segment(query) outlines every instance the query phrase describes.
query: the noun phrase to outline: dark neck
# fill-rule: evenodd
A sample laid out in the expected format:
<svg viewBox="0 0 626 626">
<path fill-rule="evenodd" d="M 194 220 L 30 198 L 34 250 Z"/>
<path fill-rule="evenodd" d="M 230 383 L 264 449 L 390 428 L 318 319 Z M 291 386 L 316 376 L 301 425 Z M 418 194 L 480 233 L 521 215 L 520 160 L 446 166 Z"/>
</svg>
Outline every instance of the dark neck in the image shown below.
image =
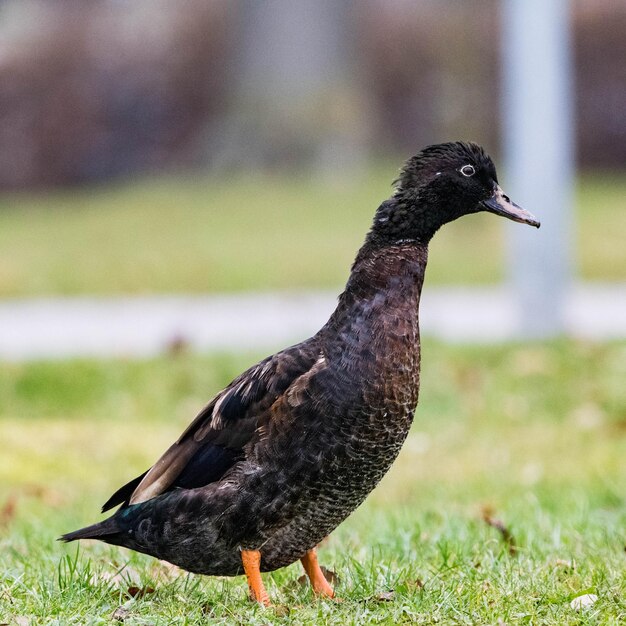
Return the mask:
<svg viewBox="0 0 626 626">
<path fill-rule="evenodd" d="M 428 253 L 427 245 L 412 241 L 399 242 L 391 245 L 372 245 L 372 241 L 366 241 L 357 256 L 344 292 L 340 295 L 337 308 L 326 325 L 332 327 L 342 323 L 342 319 L 356 309 L 364 308 L 369 312 L 385 310 L 391 315 L 402 310 L 417 317 L 417 309 L 423 283 Z"/>
</svg>

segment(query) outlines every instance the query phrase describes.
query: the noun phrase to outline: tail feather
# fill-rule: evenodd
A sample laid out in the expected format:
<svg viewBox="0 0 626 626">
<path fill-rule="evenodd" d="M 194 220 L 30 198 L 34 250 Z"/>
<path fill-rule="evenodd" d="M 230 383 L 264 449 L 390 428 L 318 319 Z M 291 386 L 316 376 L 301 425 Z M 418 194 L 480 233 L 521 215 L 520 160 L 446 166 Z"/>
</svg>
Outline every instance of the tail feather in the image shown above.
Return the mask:
<svg viewBox="0 0 626 626">
<path fill-rule="evenodd" d="M 131 496 L 134 491 L 149 471 L 147 471 L 124 485 L 113 494 L 102 507 L 101 511 L 103 513 L 111 509 L 119 504 L 128 504 Z"/>
<path fill-rule="evenodd" d="M 92 538 L 106 541 L 107 536 L 118 534 L 121 530 L 116 521 L 114 516 L 103 521 L 86 527 L 63 535 L 59 539 L 60 541 L 69 542 L 81 539 L 90 539 Z"/>
</svg>

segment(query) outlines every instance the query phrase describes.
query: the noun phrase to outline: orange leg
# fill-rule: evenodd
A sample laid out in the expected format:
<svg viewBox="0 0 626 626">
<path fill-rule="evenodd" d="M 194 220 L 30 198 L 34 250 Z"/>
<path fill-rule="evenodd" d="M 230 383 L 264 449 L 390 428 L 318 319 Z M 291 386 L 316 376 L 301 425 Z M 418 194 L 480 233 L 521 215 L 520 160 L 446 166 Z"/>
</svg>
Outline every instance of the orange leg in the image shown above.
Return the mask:
<svg viewBox="0 0 626 626">
<path fill-rule="evenodd" d="M 270 600 L 262 581 L 260 570 L 261 555 L 259 551 L 251 551 L 241 550 L 242 563 L 247 579 L 251 598 L 261 604 L 267 607 L 271 605 Z"/>
<path fill-rule="evenodd" d="M 311 549 L 301 558 L 301 562 L 308 577 L 311 583 L 314 593 L 331 598 L 335 597 L 334 591 L 326 579 L 320 568 L 316 554 L 315 549 Z"/>
</svg>

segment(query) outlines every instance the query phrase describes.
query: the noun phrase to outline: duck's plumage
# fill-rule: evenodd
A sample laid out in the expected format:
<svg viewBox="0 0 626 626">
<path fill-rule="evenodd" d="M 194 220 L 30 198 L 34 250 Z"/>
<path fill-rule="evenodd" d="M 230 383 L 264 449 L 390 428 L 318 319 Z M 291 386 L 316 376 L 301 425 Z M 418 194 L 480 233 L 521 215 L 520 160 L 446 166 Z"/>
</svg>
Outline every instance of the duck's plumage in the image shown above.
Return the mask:
<svg viewBox="0 0 626 626">
<path fill-rule="evenodd" d="M 269 409 L 297 378 L 309 371 L 317 357 L 317 348 L 311 339 L 267 358 L 247 370 L 235 379 L 205 406 L 178 439 L 162 456 L 151 469 L 118 490 L 103 506 L 103 512 L 119 504 L 136 503 L 177 488 L 196 488 L 217 481 L 237 462 L 245 457 L 244 449 L 254 436 L 256 431 L 270 418 Z"/>
<path fill-rule="evenodd" d="M 493 204 L 498 188 L 494 166 L 482 149 L 473 144 L 453 143 L 428 148 L 407 162 L 396 184 L 395 194 L 380 206 L 333 315 L 315 336 L 259 362 L 233 381 L 206 405 L 185 431 L 148 472 L 119 489 L 103 507 L 122 506 L 109 520 L 64 536 L 65 540 L 93 537 L 144 552 L 198 573 L 224 575 L 242 574 L 242 554 L 260 553 L 262 571 L 274 570 L 303 557 L 358 506 L 391 466 L 410 428 L 418 396 L 420 355 L 418 307 L 427 259 L 427 243 L 442 223 L 481 209 L 500 211 L 515 219 L 535 224 L 534 218 L 511 203 Z M 470 164 L 475 172 L 459 174 L 459 168 Z"/>
</svg>

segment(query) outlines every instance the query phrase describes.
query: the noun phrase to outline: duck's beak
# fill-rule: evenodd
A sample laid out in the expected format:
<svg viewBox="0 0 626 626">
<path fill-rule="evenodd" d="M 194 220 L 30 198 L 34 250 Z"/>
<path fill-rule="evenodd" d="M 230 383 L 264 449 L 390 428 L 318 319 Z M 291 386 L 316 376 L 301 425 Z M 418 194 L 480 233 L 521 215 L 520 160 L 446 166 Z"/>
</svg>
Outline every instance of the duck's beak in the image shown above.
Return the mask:
<svg viewBox="0 0 626 626">
<path fill-rule="evenodd" d="M 491 197 L 481 203 L 482 208 L 485 210 L 507 218 L 517 222 L 528 224 L 540 228 L 540 223 L 534 215 L 512 202 L 508 196 L 503 191 L 500 186 L 496 184 Z"/>
</svg>

